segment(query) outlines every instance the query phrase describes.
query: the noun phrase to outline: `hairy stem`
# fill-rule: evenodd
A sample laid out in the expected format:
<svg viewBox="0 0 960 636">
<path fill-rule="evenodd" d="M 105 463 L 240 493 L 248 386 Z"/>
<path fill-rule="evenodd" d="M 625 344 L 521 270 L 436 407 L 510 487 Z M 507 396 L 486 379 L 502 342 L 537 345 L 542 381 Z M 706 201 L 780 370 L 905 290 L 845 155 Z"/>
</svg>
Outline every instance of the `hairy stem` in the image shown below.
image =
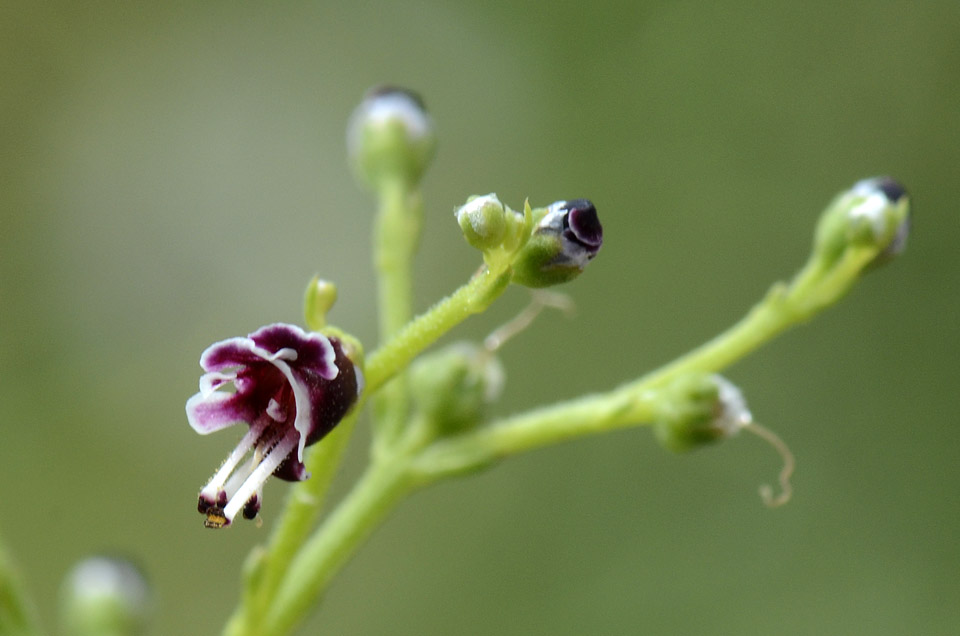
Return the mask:
<svg viewBox="0 0 960 636">
<path fill-rule="evenodd" d="M 369 356 L 366 365 L 367 391 L 374 392 L 398 372 L 403 369 L 419 354 L 455 326 L 471 315 L 483 311 L 504 291 L 510 280 L 509 269 L 495 272 L 483 267 L 469 281 L 450 296 L 439 302 L 408 324 L 392 339 Z"/>
<path fill-rule="evenodd" d="M 409 322 L 413 315 L 412 304 L 412 265 L 422 227 L 422 205 L 419 193 L 410 191 L 405 181 L 397 180 L 385 184 L 379 192 L 380 206 L 376 219 L 374 252 L 378 282 L 380 343 L 386 343 Z M 373 401 L 374 405 L 376 432 L 381 443 L 389 443 L 398 436 L 409 412 L 409 400 L 404 374 L 398 373 L 395 379 L 376 395 Z"/>
<path fill-rule="evenodd" d="M 306 543 L 291 566 L 276 596 L 261 633 L 265 636 L 276 636 L 287 634 L 308 612 L 334 576 L 379 523 L 415 486 L 406 469 L 406 461 L 399 459 L 383 464 L 373 464 L 316 534 Z"/>
<path fill-rule="evenodd" d="M 322 443 L 311 449 L 306 458 L 306 466 L 311 475 L 310 479 L 294 484 L 288 497 L 284 511 L 278 518 L 278 523 L 263 554 L 255 556 L 261 562 L 247 576 L 256 579 L 246 581 L 250 591 L 241 601 L 225 633 L 235 635 L 256 633 L 259 622 L 265 614 L 291 561 L 312 530 L 322 509 L 326 494 L 334 477 L 362 406 L 358 404 Z"/>
</svg>

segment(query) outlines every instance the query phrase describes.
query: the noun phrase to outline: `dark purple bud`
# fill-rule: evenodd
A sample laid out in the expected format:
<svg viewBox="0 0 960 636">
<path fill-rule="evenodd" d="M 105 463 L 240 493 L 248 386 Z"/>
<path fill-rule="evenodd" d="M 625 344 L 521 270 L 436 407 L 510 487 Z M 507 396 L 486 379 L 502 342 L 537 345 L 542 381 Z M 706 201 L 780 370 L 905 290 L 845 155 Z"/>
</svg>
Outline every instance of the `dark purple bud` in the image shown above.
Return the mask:
<svg viewBox="0 0 960 636">
<path fill-rule="evenodd" d="M 595 206 L 587 199 L 578 199 L 565 202 L 564 207 L 567 211 L 564 221 L 564 237 L 571 241 L 576 242 L 590 253 L 590 259 L 599 251 L 603 241 L 603 232 Z"/>
<path fill-rule="evenodd" d="M 580 274 L 588 262 L 594 258 L 602 245 L 603 231 L 594 204 L 585 198 L 565 201 L 558 201 L 547 208 L 536 225 L 528 242 L 518 253 L 513 264 L 513 282 L 530 287 L 545 287 L 569 281 Z"/>
</svg>

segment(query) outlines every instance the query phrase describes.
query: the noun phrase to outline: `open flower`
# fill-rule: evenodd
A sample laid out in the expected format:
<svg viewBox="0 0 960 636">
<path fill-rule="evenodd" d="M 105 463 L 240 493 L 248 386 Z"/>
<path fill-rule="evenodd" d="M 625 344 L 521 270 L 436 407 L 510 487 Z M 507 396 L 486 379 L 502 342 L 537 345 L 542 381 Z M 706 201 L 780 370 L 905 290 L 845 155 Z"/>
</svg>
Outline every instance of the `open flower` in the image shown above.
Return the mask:
<svg viewBox="0 0 960 636">
<path fill-rule="evenodd" d="M 263 485 L 271 474 L 288 481 L 300 481 L 308 478 L 303 462 L 304 448 L 320 440 L 335 427 L 355 402 L 362 388 L 362 373 L 345 354 L 340 340 L 317 333 L 307 333 L 298 327 L 285 324 L 273 324 L 261 328 L 247 337 L 238 337 L 215 343 L 203 352 L 199 363 L 205 372 L 200 379 L 200 391 L 186 402 L 188 422 L 199 434 L 208 434 L 243 421 L 250 429 L 199 495 L 198 509 L 206 517 L 205 526 L 217 528 L 229 525 L 241 509 L 245 518 L 254 519 L 260 510 Z M 219 390 L 231 384 L 235 391 Z"/>
</svg>

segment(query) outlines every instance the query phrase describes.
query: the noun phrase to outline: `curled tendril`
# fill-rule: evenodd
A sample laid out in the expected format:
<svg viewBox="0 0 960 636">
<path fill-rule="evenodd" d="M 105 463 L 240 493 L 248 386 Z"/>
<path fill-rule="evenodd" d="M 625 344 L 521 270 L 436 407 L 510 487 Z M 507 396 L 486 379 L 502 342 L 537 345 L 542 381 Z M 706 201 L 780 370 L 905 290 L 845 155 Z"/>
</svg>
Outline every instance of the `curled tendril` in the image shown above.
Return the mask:
<svg viewBox="0 0 960 636">
<path fill-rule="evenodd" d="M 765 440 L 779 453 L 783 460 L 783 466 L 778 477 L 781 492 L 776 496 L 772 487 L 766 483 L 759 487 L 759 493 L 765 505 L 771 508 L 775 508 L 787 503 L 793 494 L 790 479 L 795 468 L 795 458 L 784 441 L 772 431 L 752 421 L 743 428 Z"/>
</svg>

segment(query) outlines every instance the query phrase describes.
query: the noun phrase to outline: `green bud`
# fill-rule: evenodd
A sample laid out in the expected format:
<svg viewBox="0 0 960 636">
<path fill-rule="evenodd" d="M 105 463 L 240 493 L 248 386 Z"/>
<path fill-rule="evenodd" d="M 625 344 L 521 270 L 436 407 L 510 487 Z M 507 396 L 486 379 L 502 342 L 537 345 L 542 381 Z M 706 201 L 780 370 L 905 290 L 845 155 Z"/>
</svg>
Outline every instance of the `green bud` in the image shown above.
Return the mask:
<svg viewBox="0 0 960 636">
<path fill-rule="evenodd" d="M 841 258 L 845 250 L 851 247 L 868 247 L 876 249 L 877 255 L 871 264 L 875 266 L 887 262 L 900 253 L 905 247 L 910 225 L 910 206 L 909 197 L 903 187 L 889 177 L 877 177 L 860 181 L 848 190 L 838 195 L 823 213 L 817 225 L 814 244 L 814 256 L 829 266 Z"/>
<path fill-rule="evenodd" d="M 497 247 L 503 242 L 507 232 L 507 215 L 518 216 L 515 212 L 507 210 L 494 193 L 483 196 L 471 196 L 466 203 L 455 210 L 455 215 L 467 242 L 474 248 L 484 251 Z"/>
<path fill-rule="evenodd" d="M 326 315 L 336 302 L 337 296 L 337 288 L 332 282 L 321 279 L 316 275 L 308 284 L 304 296 L 304 312 L 306 325 L 313 331 L 319 331 L 326 326 Z"/>
<path fill-rule="evenodd" d="M 602 228 L 595 208 L 591 202 L 585 199 L 557 202 L 545 209 L 534 211 L 535 226 L 531 236 L 516 255 L 512 263 L 513 269 L 512 282 L 529 287 L 540 288 L 567 282 L 578 276 L 598 252 L 602 244 Z"/>
<path fill-rule="evenodd" d="M 656 436 L 663 446 L 675 452 L 682 452 L 730 437 L 752 422 L 752 416 L 739 389 L 723 377 L 711 374 L 693 373 L 679 378 L 663 389 L 657 398 L 656 414 L 653 427 Z"/>
<path fill-rule="evenodd" d="M 352 114 L 348 125 L 347 138 L 348 154 L 359 176 L 377 191 L 388 183 L 399 181 L 411 188 L 418 184 L 435 151 L 435 136 L 432 122 L 419 96 L 408 90 L 391 87 L 379 87 L 369 91 L 365 98 Z"/>
<path fill-rule="evenodd" d="M 63 632 L 71 636 L 133 636 L 144 632 L 150 602 L 148 585 L 139 570 L 129 562 L 115 558 L 99 556 L 87 559 L 76 565 L 66 578 L 62 595 L 62 608 Z"/>
<path fill-rule="evenodd" d="M 497 399 L 502 391 L 504 380 L 504 371 L 498 359 L 491 352 L 471 343 L 459 342 L 420 358 L 410 367 L 409 381 L 414 402 L 418 410 L 438 429 L 448 433 L 458 432 L 474 426 L 483 419 L 485 407 Z"/>
</svg>

